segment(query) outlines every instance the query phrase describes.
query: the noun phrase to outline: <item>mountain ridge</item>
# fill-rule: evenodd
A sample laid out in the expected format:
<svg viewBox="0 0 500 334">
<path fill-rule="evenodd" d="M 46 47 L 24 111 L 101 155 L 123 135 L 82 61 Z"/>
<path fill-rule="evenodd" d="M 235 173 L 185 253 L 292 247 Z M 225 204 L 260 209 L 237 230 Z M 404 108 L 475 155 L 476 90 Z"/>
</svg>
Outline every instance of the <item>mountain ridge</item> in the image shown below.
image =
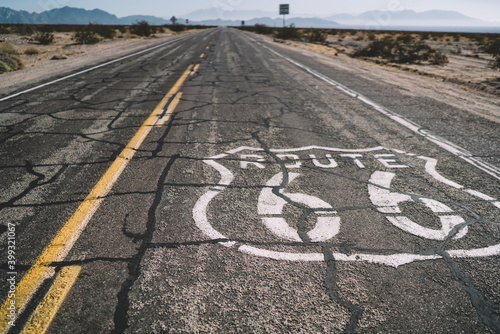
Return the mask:
<svg viewBox="0 0 500 334">
<path fill-rule="evenodd" d="M 406 27 L 418 28 L 433 27 L 495 27 L 500 29 L 500 23 L 492 23 L 469 17 L 463 14 L 453 11 L 434 10 L 422 12 L 416 12 L 412 10 L 404 10 L 400 11 L 369 11 L 358 15 L 348 14 L 337 14 L 324 17 L 286 17 L 286 25 L 293 24 L 298 27 L 373 29 L 386 29 Z M 70 24 L 85 25 L 91 23 L 95 24 L 128 25 L 144 20 L 154 25 L 171 24 L 170 20 L 150 15 L 133 15 L 121 18 L 100 9 L 88 10 L 66 6 L 39 13 L 32 13 L 22 10 L 18 11 L 5 7 L 0 7 L 0 23 L 9 24 Z M 264 11 L 224 10 L 220 8 L 209 8 L 190 12 L 177 20 L 182 23 L 186 18 L 193 24 L 200 24 L 226 26 L 239 26 L 244 20 L 246 25 L 262 24 L 279 27 L 284 23 L 278 14 Z M 258 18 L 253 15 L 263 15 Z"/>
</svg>

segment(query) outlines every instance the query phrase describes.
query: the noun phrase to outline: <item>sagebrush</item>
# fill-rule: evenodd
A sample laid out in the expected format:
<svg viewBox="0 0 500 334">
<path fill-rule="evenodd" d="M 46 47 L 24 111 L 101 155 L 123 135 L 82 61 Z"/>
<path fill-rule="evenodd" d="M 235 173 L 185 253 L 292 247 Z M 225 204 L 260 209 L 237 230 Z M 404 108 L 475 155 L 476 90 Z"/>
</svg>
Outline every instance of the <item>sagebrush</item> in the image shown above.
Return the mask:
<svg viewBox="0 0 500 334">
<path fill-rule="evenodd" d="M 398 63 L 420 64 L 424 62 L 435 65 L 444 65 L 449 62 L 448 57 L 440 51 L 433 48 L 428 45 L 423 41 L 417 39 L 410 35 L 403 35 L 395 38 L 391 36 L 387 36 L 381 39 L 373 41 L 366 47 L 356 52 L 354 56 L 363 57 L 377 57 Z"/>
</svg>

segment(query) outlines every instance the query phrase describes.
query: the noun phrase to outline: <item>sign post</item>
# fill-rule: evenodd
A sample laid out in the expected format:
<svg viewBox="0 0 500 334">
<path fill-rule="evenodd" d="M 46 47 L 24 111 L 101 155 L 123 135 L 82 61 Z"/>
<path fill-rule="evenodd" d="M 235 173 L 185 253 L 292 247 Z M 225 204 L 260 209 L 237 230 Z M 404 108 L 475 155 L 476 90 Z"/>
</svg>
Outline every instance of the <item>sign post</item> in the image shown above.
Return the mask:
<svg viewBox="0 0 500 334">
<path fill-rule="evenodd" d="M 283 27 L 285 27 L 285 15 L 289 15 L 289 4 L 280 4 L 280 15 L 283 15 Z"/>
</svg>

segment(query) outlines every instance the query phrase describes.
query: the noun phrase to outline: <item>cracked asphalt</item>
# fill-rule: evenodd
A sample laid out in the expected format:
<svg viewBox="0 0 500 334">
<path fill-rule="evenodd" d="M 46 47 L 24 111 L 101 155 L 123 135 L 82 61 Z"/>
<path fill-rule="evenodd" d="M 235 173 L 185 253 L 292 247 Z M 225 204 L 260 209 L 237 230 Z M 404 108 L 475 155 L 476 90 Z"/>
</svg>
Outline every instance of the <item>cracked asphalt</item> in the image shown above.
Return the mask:
<svg viewBox="0 0 500 334">
<path fill-rule="evenodd" d="M 221 28 L 185 36 L 157 49 L 0 102 L 0 252 L 2 301 L 8 297 L 8 223 L 15 224 L 17 282 L 26 273 L 188 66 L 200 64 L 179 90 L 183 94 L 168 123 L 153 127 L 64 260 L 49 264 L 58 271 L 72 265 L 82 269 L 51 323 L 47 333 L 439 333 L 500 333 L 500 201 L 500 125 L 425 96 L 417 96 L 386 83 L 376 83 L 329 67 L 310 52 L 295 50 L 237 30 Z M 48 278 L 35 293 L 8 333 L 19 333 L 53 282 Z"/>
</svg>

